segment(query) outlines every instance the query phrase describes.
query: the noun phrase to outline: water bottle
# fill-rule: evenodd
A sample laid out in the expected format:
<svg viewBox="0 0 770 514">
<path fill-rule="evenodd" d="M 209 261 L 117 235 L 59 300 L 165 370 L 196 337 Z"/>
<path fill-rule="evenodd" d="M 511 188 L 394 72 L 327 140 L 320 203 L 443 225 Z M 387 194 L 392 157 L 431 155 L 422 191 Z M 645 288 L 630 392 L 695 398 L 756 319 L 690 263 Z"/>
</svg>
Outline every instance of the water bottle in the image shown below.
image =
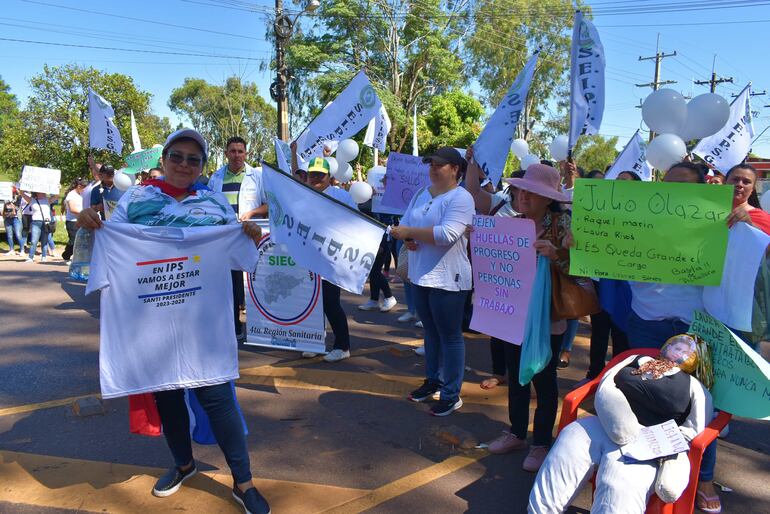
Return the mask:
<svg viewBox="0 0 770 514">
<path fill-rule="evenodd" d="M 83 228 L 79 228 L 76 234 L 73 250 L 73 255 L 69 270 L 69 274 L 72 279 L 83 282 L 88 282 L 91 255 L 93 246 L 93 232 Z"/>
</svg>

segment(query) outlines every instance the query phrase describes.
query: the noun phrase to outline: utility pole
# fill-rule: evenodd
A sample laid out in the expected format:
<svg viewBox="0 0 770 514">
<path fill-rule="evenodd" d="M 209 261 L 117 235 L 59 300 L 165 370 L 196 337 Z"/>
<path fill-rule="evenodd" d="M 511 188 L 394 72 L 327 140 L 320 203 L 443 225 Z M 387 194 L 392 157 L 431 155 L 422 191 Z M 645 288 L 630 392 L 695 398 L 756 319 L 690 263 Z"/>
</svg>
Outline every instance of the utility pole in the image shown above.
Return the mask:
<svg viewBox="0 0 770 514">
<path fill-rule="evenodd" d="M 288 141 L 289 136 L 288 125 L 288 110 L 287 87 L 288 80 L 285 59 L 285 46 L 291 35 L 292 29 L 292 25 L 286 16 L 283 15 L 283 0 L 275 0 L 275 13 L 276 19 L 274 24 L 276 59 L 276 69 L 277 75 L 276 79 L 271 86 L 271 95 L 277 104 L 277 137 L 284 141 Z"/>
<path fill-rule="evenodd" d="M 639 56 L 639 61 L 650 60 L 654 60 L 655 62 L 653 82 L 644 84 L 636 84 L 636 87 L 651 87 L 654 91 L 658 91 L 659 87 L 663 85 L 676 83 L 676 81 L 669 80 L 663 81 L 660 80 L 660 68 L 662 60 L 667 57 L 672 57 L 677 55 L 676 50 L 668 54 L 660 51 L 660 35 L 658 32 L 656 46 L 656 55 L 645 57 Z M 654 134 L 651 130 L 649 137 L 649 141 L 652 141 Z"/>
<path fill-rule="evenodd" d="M 733 83 L 733 77 L 718 77 L 715 71 L 715 66 L 716 54 L 714 57 L 712 64 L 712 70 L 711 79 L 707 81 L 695 81 L 695 84 L 702 85 L 710 84 L 710 93 L 715 93 L 716 86 L 721 83 Z"/>
</svg>

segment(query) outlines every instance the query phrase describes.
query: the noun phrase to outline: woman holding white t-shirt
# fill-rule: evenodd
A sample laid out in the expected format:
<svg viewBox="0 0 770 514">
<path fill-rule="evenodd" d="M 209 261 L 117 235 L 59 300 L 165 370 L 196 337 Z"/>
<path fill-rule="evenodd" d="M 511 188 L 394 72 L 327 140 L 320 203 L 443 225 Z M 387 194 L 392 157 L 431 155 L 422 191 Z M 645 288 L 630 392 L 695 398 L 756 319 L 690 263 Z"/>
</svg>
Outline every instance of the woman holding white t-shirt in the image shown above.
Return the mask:
<svg viewBox="0 0 770 514">
<path fill-rule="evenodd" d="M 142 185 L 128 188 L 110 217 L 110 223 L 129 223 L 157 226 L 183 226 L 226 225 L 238 223 L 237 217 L 222 194 L 213 192 L 197 182 L 207 158 L 208 145 L 199 133 L 191 129 L 182 129 L 170 134 L 163 148 L 164 179 L 146 181 Z M 253 485 L 246 440 L 241 418 L 238 413 L 230 382 L 189 389 L 196 397 L 210 419 L 212 430 L 229 466 L 235 482 L 232 491 L 233 497 L 249 513 L 270 514 L 269 504 Z M 155 496 L 166 497 L 176 492 L 185 480 L 198 472 L 192 454 L 189 416 L 184 397 L 185 389 L 175 389 L 153 393 L 167 443 L 176 464 L 157 481 L 152 491 Z M 103 226 L 99 213 L 88 207 L 78 217 L 78 225 L 88 229 L 97 229 Z M 243 231 L 256 242 L 261 238 L 261 231 L 256 224 L 243 223 Z M 230 317 L 230 312 L 224 309 L 212 309 L 207 315 L 221 315 Z M 184 346 L 185 341 L 169 341 L 169 345 Z M 216 217 L 205 213 L 210 211 L 224 213 Z"/>
<path fill-rule="evenodd" d="M 431 407 L 431 414 L 444 417 L 462 406 L 460 395 L 465 363 L 465 345 L 462 332 L 463 315 L 466 298 L 472 287 L 471 267 L 467 252 L 466 228 L 471 225 L 474 212 L 474 199 L 459 183 L 466 170 L 467 163 L 455 148 L 441 147 L 423 162 L 430 163 L 429 176 L 431 184 L 414 195 L 399 225 L 391 228 L 391 237 L 404 241 L 409 251 L 409 279 L 413 285 L 417 313 L 424 324 L 425 336 L 426 378 L 423 385 L 409 395 L 410 400 L 420 402 L 428 399 L 440 390 L 440 400 Z"/>
<path fill-rule="evenodd" d="M 62 260 L 69 261 L 72 256 L 75 238 L 77 230 L 77 217 L 83 209 L 83 199 L 82 195 L 85 188 L 88 184 L 84 179 L 78 178 L 73 182 L 72 186 L 65 196 L 63 204 L 63 208 L 65 216 L 65 224 L 68 235 L 68 242 L 62 254 Z"/>
</svg>

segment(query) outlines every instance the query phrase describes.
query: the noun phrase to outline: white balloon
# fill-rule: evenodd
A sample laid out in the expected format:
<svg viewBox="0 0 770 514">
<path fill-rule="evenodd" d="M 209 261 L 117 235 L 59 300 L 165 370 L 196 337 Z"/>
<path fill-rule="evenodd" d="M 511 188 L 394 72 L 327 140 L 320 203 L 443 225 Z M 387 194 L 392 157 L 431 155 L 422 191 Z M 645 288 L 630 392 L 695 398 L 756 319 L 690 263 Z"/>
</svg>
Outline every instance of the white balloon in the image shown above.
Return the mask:
<svg viewBox="0 0 770 514">
<path fill-rule="evenodd" d="M 521 169 L 526 171 L 531 165 L 540 163 L 540 159 L 538 156 L 531 154 L 526 154 L 521 160 Z"/>
<path fill-rule="evenodd" d="M 555 160 L 559 161 L 563 161 L 567 159 L 568 155 L 568 135 L 559 135 L 553 139 L 549 146 L 549 150 L 550 154 Z"/>
<path fill-rule="evenodd" d="M 687 117 L 685 125 L 680 134 L 685 141 L 692 139 L 700 139 L 713 135 L 725 126 L 729 119 L 730 111 L 730 106 L 728 101 L 721 96 L 713 93 L 706 93 L 697 96 L 690 101 L 687 105 Z"/>
<path fill-rule="evenodd" d="M 349 191 L 350 194 L 355 203 L 360 204 L 367 202 L 371 198 L 373 193 L 373 189 L 371 185 L 366 182 L 356 181 L 351 184 Z"/>
<path fill-rule="evenodd" d="M 518 158 L 521 159 L 529 153 L 529 146 L 526 140 L 520 138 L 512 141 L 510 148 L 511 152 Z"/>
<path fill-rule="evenodd" d="M 662 134 L 666 133 L 677 134 L 685 125 L 688 113 L 687 104 L 683 96 L 675 90 L 664 88 L 653 92 L 646 98 L 642 106 L 642 116 L 644 121 L 651 131 Z"/>
<path fill-rule="evenodd" d="M 763 210 L 770 213 L 770 190 L 764 192 L 760 198 L 760 205 Z"/>
<path fill-rule="evenodd" d="M 132 183 L 131 178 L 127 175 L 121 172 L 116 172 L 113 179 L 114 186 L 119 190 L 124 191 L 131 187 Z"/>
<path fill-rule="evenodd" d="M 336 174 L 334 176 L 338 181 L 342 183 L 346 183 L 351 181 L 354 173 L 352 168 L 349 163 L 345 163 L 344 165 L 339 167 Z"/>
<path fill-rule="evenodd" d="M 326 160 L 330 167 L 330 174 L 334 177 L 338 170 L 339 166 L 337 159 L 333 157 L 325 157 Z"/>
<path fill-rule="evenodd" d="M 681 161 L 687 154 L 686 146 L 683 140 L 678 136 L 674 134 L 662 134 L 655 137 L 650 143 L 647 148 L 647 160 L 654 167 L 662 171 L 666 171 L 674 164 Z"/>
<path fill-rule="evenodd" d="M 370 184 L 373 187 L 379 187 L 382 185 L 382 181 L 386 173 L 386 166 L 375 166 L 368 170 L 366 182 Z"/>
<path fill-rule="evenodd" d="M 354 140 L 350 139 L 345 139 L 340 142 L 336 152 L 337 160 L 343 162 L 349 162 L 354 160 L 358 156 L 359 152 L 359 146 Z"/>
</svg>

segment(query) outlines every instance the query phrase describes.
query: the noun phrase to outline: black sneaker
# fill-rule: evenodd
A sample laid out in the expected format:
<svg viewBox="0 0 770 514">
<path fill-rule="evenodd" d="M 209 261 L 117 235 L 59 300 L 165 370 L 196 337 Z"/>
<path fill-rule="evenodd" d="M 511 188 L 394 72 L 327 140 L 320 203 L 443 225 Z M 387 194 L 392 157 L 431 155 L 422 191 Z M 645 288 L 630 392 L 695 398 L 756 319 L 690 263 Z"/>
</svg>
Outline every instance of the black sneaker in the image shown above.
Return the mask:
<svg viewBox="0 0 770 514">
<path fill-rule="evenodd" d="M 156 483 L 152 491 L 152 494 L 157 497 L 166 497 L 175 493 L 181 486 L 183 482 L 197 473 L 197 469 L 194 462 L 191 468 L 185 471 L 181 470 L 176 466 L 169 469 Z"/>
<path fill-rule="evenodd" d="M 450 414 L 454 411 L 459 409 L 463 404 L 461 397 L 456 400 L 440 400 L 430 408 L 431 414 L 434 416 L 446 416 Z"/>
<path fill-rule="evenodd" d="M 422 402 L 432 397 L 439 389 L 438 385 L 426 379 L 421 386 L 417 389 L 413 391 L 408 395 L 408 399 L 415 402 Z"/>
<path fill-rule="evenodd" d="M 234 485 L 232 492 L 233 497 L 244 509 L 246 514 L 270 514 L 271 510 L 267 501 L 258 491 L 255 487 L 250 487 L 245 493 L 241 492 L 237 485 Z"/>
</svg>

